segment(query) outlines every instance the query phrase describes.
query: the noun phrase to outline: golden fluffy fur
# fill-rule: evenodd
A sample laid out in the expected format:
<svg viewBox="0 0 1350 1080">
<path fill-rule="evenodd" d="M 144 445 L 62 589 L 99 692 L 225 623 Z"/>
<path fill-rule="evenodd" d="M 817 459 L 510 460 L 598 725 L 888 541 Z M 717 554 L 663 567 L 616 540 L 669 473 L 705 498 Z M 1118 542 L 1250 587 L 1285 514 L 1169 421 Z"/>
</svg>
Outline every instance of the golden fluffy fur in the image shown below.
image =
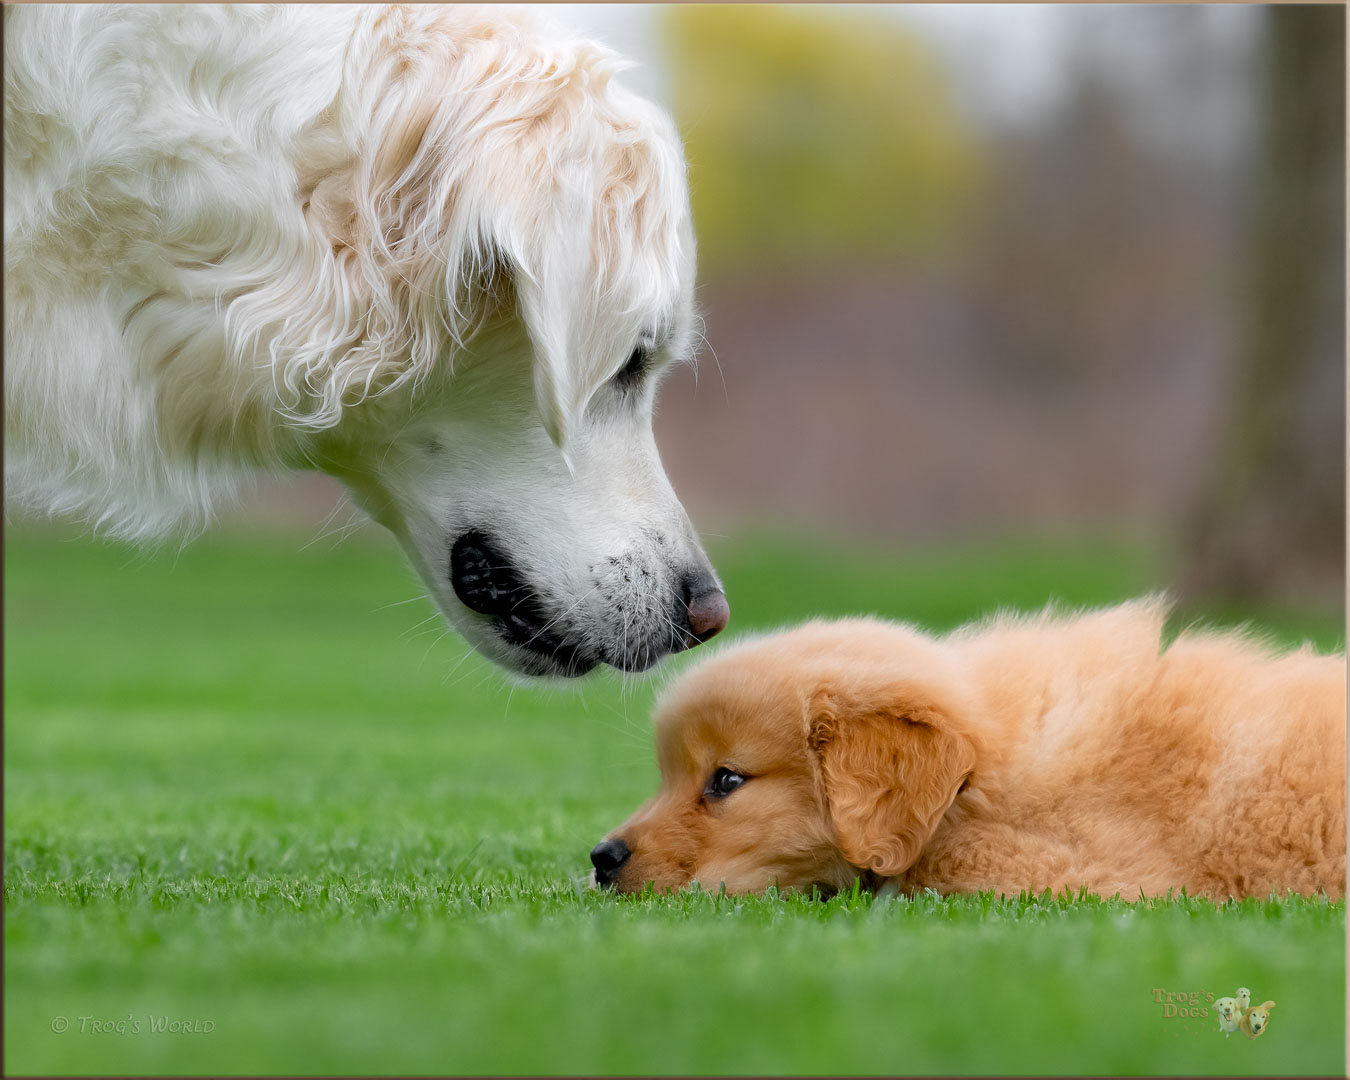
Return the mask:
<svg viewBox="0 0 1350 1080">
<path fill-rule="evenodd" d="M 906 626 L 867 619 L 818 622 L 728 648 L 680 677 L 657 709 L 660 793 L 611 836 L 631 852 L 611 878 L 620 891 L 689 885 L 740 892 L 779 887 L 840 889 L 857 879 L 890 889 L 952 892 L 1080 889 L 1129 898 L 1178 890 L 1218 900 L 1291 890 L 1340 897 L 1345 883 L 1345 675 L 1343 657 L 1318 656 L 1309 648 L 1281 655 L 1237 633 L 1190 631 L 1163 646 L 1164 604 L 1147 600 L 1086 614 L 996 618 L 935 639 Z M 746 779 L 727 795 L 714 793 L 711 779 L 722 768 Z"/>
</svg>

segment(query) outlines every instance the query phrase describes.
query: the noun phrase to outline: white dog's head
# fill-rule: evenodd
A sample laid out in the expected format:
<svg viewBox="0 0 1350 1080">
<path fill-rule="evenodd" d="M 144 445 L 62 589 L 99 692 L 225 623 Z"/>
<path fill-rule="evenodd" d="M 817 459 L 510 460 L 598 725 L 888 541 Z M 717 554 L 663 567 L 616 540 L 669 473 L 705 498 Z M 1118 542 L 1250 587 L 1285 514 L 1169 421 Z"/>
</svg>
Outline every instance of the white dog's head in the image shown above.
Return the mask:
<svg viewBox="0 0 1350 1080">
<path fill-rule="evenodd" d="M 728 621 L 727 600 L 660 465 L 651 429 L 655 390 L 665 370 L 692 355 L 694 249 L 682 152 L 674 127 L 660 110 L 611 82 L 616 64 L 596 45 L 550 39 L 515 21 L 454 22 L 413 11 L 398 41 L 413 40 L 420 67 L 391 81 L 357 113 L 371 118 L 368 151 L 347 167 L 331 168 L 316 136 L 306 215 L 331 241 L 332 270 L 366 309 L 360 343 L 335 364 L 305 367 L 302 347 L 286 366 L 306 423 L 326 428 L 307 448 L 314 461 L 343 480 L 369 512 L 397 535 L 443 611 L 475 646 L 505 667 L 530 675 L 577 675 L 603 663 L 634 672 L 718 632 Z"/>
<path fill-rule="evenodd" d="M 24 242 L 6 246 L 6 469 L 26 504 L 89 515 L 125 535 L 150 535 L 210 509 L 212 491 L 243 465 L 318 468 L 340 478 L 374 517 L 396 533 L 447 616 L 479 649 L 522 674 L 577 675 L 603 662 L 633 671 L 716 633 L 728 619 L 726 600 L 663 473 L 650 430 L 654 396 L 663 371 L 692 354 L 694 251 L 682 150 L 669 118 L 612 81 L 618 66 L 605 49 L 537 27 L 531 17 L 487 6 L 134 5 L 115 11 L 69 5 L 6 19 L 6 227 Z"/>
</svg>

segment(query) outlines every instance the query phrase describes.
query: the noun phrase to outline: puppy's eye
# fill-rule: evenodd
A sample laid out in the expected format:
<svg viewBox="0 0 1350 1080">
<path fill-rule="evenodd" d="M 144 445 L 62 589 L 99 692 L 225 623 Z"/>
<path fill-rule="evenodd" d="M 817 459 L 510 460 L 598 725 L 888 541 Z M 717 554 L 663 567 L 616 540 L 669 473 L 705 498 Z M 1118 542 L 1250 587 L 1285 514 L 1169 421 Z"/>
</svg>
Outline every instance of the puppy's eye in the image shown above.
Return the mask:
<svg viewBox="0 0 1350 1080">
<path fill-rule="evenodd" d="M 707 787 L 706 794 L 716 797 L 725 797 L 745 783 L 746 779 L 744 776 L 724 767 L 719 767 L 712 776 Z"/>
</svg>

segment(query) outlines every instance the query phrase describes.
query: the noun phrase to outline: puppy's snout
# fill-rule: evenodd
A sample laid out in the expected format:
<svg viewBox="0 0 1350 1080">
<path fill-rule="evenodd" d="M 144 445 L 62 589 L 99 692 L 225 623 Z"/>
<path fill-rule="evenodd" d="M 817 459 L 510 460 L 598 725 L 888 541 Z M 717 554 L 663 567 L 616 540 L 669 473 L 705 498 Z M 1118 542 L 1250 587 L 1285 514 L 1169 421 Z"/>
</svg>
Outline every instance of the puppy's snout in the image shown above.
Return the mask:
<svg viewBox="0 0 1350 1080">
<path fill-rule="evenodd" d="M 727 626 L 730 615 L 727 599 L 716 579 L 707 571 L 686 578 L 683 584 L 683 599 L 685 604 L 687 625 L 692 640 L 687 642 L 687 647 L 692 647 L 713 637 Z"/>
<path fill-rule="evenodd" d="M 589 854 L 594 867 L 597 884 L 603 887 L 612 884 L 631 853 L 625 842 L 617 838 L 612 838 L 603 841 L 595 846 Z"/>
</svg>

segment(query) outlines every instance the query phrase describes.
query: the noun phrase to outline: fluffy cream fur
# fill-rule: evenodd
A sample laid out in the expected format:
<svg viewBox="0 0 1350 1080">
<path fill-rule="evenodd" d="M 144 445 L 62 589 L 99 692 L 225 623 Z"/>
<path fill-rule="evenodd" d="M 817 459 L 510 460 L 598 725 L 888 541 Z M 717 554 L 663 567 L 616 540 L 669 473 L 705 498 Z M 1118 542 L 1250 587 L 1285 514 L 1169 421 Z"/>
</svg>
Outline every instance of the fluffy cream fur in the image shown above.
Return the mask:
<svg viewBox="0 0 1350 1080">
<path fill-rule="evenodd" d="M 602 660 L 630 667 L 664 651 L 678 581 L 711 574 L 657 461 L 649 424 L 659 369 L 691 354 L 694 254 L 682 151 L 669 118 L 613 80 L 621 65 L 601 47 L 538 28 L 530 18 L 498 9 L 421 6 L 89 6 L 5 8 L 5 363 L 7 499 L 33 511 L 79 515 L 118 535 L 144 537 L 201 525 L 236 478 L 255 467 L 318 468 L 340 478 L 368 511 L 397 534 L 445 611 L 478 646 L 513 668 L 549 673 L 502 642 L 490 621 L 462 608 L 446 581 L 449 544 L 467 528 L 490 529 L 573 640 Z M 604 566 L 647 570 L 642 589 Z M 615 378 L 637 356 L 641 379 Z"/>
<path fill-rule="evenodd" d="M 1164 604 L 1144 600 L 1097 612 L 997 618 L 935 639 L 907 626 L 866 619 L 819 622 L 729 648 L 679 677 L 658 708 L 661 792 L 613 835 L 629 852 L 609 881 L 623 891 L 700 884 L 748 892 L 769 886 L 845 888 L 858 878 L 893 890 L 954 892 L 1086 889 L 1129 899 L 1181 889 L 1218 900 L 1292 890 L 1341 897 L 1345 887 L 1345 657 L 1317 656 L 1308 648 L 1280 655 L 1237 633 L 1188 631 L 1166 645 Z M 719 796 L 712 780 L 721 768 L 744 778 L 736 789 Z"/>
</svg>

